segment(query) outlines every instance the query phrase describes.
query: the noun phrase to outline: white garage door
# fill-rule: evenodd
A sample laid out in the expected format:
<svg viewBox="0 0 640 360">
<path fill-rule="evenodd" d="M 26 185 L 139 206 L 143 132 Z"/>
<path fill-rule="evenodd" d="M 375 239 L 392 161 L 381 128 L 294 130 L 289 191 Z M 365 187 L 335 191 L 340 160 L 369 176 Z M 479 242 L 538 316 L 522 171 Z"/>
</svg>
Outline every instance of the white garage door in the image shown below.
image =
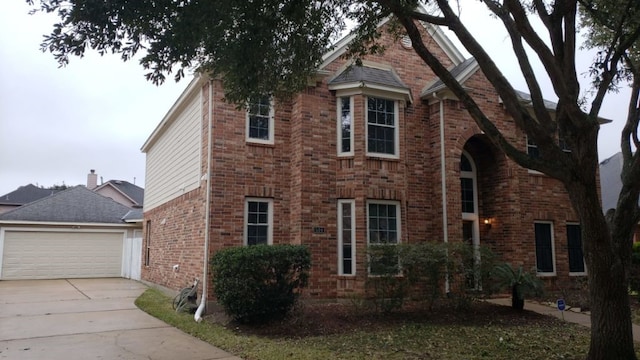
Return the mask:
<svg viewBox="0 0 640 360">
<path fill-rule="evenodd" d="M 14 279 L 44 279 L 67 278 L 113 277 L 121 277 L 123 242 L 124 236 L 122 232 L 50 232 L 28 231 L 5 231 L 2 261 L 2 272 L 0 278 L 5 280 Z"/>
</svg>

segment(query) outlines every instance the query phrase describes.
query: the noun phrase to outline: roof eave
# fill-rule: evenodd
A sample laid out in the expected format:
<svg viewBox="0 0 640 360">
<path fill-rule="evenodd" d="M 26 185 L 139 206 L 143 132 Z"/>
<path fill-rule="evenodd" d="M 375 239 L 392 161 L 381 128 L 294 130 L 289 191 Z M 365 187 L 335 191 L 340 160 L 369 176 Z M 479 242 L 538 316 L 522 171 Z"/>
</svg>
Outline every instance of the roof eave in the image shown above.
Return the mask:
<svg viewBox="0 0 640 360">
<path fill-rule="evenodd" d="M 134 227 L 132 223 L 123 222 L 119 223 L 103 223 L 89 222 L 85 223 L 81 222 L 66 222 L 44 221 L 13 220 L 0 220 L 0 226 L 13 225 L 30 225 L 53 226 L 60 226 L 83 227 Z"/>
<path fill-rule="evenodd" d="M 413 103 L 413 99 L 411 91 L 409 88 L 394 87 L 386 85 L 377 84 L 372 82 L 362 81 L 354 81 L 350 82 L 346 82 L 337 84 L 329 84 L 328 89 L 332 91 L 336 91 L 352 89 L 360 89 L 364 90 L 369 89 L 384 92 L 399 94 L 403 99 L 409 103 Z"/>
</svg>

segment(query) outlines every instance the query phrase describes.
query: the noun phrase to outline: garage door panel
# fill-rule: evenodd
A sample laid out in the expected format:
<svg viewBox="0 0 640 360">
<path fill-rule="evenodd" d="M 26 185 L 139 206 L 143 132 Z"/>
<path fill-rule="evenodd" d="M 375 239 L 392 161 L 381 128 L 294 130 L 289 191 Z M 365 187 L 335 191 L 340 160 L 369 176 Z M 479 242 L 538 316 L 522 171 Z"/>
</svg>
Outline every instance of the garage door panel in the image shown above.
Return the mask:
<svg viewBox="0 0 640 360">
<path fill-rule="evenodd" d="M 113 232 L 46 232 L 24 231 L 5 231 L 2 270 L 2 279 L 41 279 L 64 278 L 117 277 L 121 276 L 123 238 L 123 233 Z"/>
</svg>

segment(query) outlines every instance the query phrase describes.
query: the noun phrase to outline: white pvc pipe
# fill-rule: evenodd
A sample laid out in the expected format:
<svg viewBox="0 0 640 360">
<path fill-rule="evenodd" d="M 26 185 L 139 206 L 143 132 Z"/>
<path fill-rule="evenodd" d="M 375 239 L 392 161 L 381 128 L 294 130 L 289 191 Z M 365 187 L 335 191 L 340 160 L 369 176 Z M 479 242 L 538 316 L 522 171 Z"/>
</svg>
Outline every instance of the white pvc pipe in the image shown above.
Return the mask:
<svg viewBox="0 0 640 360">
<path fill-rule="evenodd" d="M 202 321 L 202 316 L 205 310 L 208 295 L 207 293 L 208 283 L 207 272 L 208 274 L 209 256 L 210 211 L 211 171 L 212 143 L 212 113 L 213 107 L 212 103 L 213 99 L 213 82 L 210 78 L 209 82 L 208 103 L 208 146 L 207 165 L 206 184 L 205 219 L 205 231 L 203 263 L 203 274 L 202 287 L 203 287 L 200 305 L 198 307 L 194 316 L 194 319 L 197 323 Z"/>
</svg>

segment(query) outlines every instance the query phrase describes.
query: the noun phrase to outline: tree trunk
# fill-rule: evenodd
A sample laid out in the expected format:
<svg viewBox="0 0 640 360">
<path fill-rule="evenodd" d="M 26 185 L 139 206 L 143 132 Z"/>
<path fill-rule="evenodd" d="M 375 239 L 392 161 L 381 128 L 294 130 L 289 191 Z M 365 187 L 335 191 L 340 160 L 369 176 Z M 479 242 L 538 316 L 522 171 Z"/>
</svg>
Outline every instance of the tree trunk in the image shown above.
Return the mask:
<svg viewBox="0 0 640 360">
<path fill-rule="evenodd" d="M 583 245 L 588 274 L 591 312 L 591 340 L 587 360 L 615 359 L 636 360 L 633 340 L 631 316 L 628 292 L 628 270 L 630 266 L 631 234 L 621 234 L 610 230 L 600 206 L 596 184 L 575 183 L 567 187 L 573 203 L 581 222 Z"/>
</svg>

